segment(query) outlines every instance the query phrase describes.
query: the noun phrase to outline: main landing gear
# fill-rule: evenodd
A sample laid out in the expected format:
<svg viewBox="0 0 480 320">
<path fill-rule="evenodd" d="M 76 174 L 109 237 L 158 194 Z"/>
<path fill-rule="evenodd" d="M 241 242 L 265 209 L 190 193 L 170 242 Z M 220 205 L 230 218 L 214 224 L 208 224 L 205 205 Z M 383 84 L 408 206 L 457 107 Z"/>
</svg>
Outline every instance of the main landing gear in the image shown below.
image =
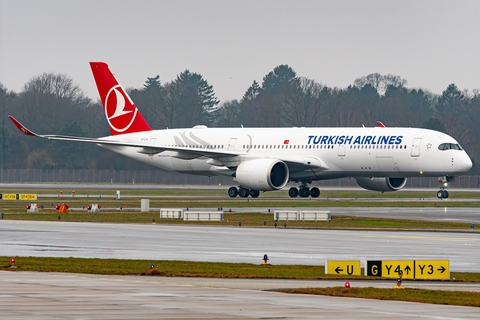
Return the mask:
<svg viewBox="0 0 480 320">
<path fill-rule="evenodd" d="M 249 196 L 253 197 L 251 198 L 256 198 L 259 196 L 260 192 L 257 190 L 253 190 L 246 188 L 242 187 L 236 188 L 238 187 L 230 187 L 228 191 L 228 195 L 233 198 L 238 196 L 236 195 L 238 195 L 241 197 L 246 198 Z"/>
<path fill-rule="evenodd" d="M 443 176 L 438 178 L 438 182 L 441 184 L 440 189 L 437 193 L 437 197 L 440 199 L 447 199 L 449 196 L 449 192 L 445 189 L 448 187 L 449 183 L 450 182 L 454 180 L 454 177 L 452 176 Z"/>
<path fill-rule="evenodd" d="M 313 198 L 317 198 L 320 196 L 320 192 L 319 188 L 315 187 L 310 188 L 308 187 L 306 182 L 302 182 L 302 184 L 299 188 L 295 187 L 291 187 L 288 192 L 289 196 L 293 198 L 297 197 L 298 196 L 305 198 L 310 196 Z"/>
</svg>

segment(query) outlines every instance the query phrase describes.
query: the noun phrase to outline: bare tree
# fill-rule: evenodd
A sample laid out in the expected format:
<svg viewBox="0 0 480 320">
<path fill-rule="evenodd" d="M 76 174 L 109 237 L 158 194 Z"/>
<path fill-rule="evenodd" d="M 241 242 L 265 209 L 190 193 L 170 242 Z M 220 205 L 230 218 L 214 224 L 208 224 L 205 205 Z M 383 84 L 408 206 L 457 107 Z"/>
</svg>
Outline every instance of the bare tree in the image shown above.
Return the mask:
<svg viewBox="0 0 480 320">
<path fill-rule="evenodd" d="M 280 107 L 282 111 L 282 119 L 285 124 L 299 127 L 314 126 L 317 120 L 317 117 L 322 113 L 322 103 L 321 96 L 323 86 L 313 80 L 303 77 L 291 79 L 289 87 L 288 85 L 285 90 L 284 94 L 279 98 L 280 102 Z"/>
<path fill-rule="evenodd" d="M 240 119 L 241 109 L 241 104 L 236 100 L 229 100 L 231 101 L 226 101 L 220 105 L 219 109 L 219 113 L 217 125 L 221 127 L 234 127 L 238 126 L 242 124 Z"/>
<path fill-rule="evenodd" d="M 381 95 L 385 94 L 389 86 L 399 87 L 404 87 L 407 85 L 407 81 L 398 76 L 390 74 L 386 75 L 382 75 L 378 73 L 372 73 L 372 74 L 359 78 L 354 81 L 354 85 L 359 88 L 369 85 L 375 89 Z"/>
<path fill-rule="evenodd" d="M 62 128 L 64 124 L 70 122 L 72 118 L 80 119 L 81 110 L 77 107 L 85 107 L 89 105 L 91 101 L 86 97 L 78 86 L 74 84 L 72 78 L 64 74 L 45 73 L 32 79 L 26 83 L 20 95 L 20 99 L 18 107 L 16 111 L 22 119 L 28 119 L 33 128 L 39 128 L 53 132 L 57 132 Z"/>
</svg>

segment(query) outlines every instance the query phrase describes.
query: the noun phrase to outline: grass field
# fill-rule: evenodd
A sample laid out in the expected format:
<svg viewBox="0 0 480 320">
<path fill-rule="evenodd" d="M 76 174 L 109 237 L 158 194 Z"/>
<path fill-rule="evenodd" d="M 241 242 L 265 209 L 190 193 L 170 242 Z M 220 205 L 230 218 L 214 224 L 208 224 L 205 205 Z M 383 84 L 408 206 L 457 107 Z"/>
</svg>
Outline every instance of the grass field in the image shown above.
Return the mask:
<svg viewBox="0 0 480 320">
<path fill-rule="evenodd" d="M 93 214 L 72 211 L 66 214 L 48 213 L 31 214 L 23 213 L 9 213 L 5 215 L 5 219 L 14 220 L 57 221 L 60 215 L 60 221 L 67 222 L 97 222 L 120 223 L 151 223 L 154 218 L 156 224 L 198 224 L 216 226 L 233 226 L 238 227 L 238 222 L 242 222 L 242 227 L 264 227 L 264 221 L 266 221 L 266 227 L 274 227 L 273 214 L 251 213 L 225 213 L 223 222 L 192 221 L 188 222 L 182 220 L 164 219 L 159 219 L 159 214 L 156 212 L 142 213 L 134 212 L 115 212 L 111 213 L 105 212 Z M 471 226 L 469 223 L 449 222 L 436 222 L 421 220 L 411 220 L 338 216 L 334 216 L 330 222 L 322 221 L 287 221 L 287 228 L 342 229 L 347 229 L 370 230 L 374 229 L 383 230 L 448 230 L 469 231 Z M 284 228 L 284 221 L 277 223 L 277 228 Z"/>
</svg>

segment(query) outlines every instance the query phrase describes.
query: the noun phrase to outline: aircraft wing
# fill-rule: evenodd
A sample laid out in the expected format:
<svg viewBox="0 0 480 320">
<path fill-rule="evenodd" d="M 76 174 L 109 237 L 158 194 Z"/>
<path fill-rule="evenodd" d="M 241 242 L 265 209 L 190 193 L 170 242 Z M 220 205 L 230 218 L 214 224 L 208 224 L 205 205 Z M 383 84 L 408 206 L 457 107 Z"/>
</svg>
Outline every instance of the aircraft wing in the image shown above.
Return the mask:
<svg viewBox="0 0 480 320">
<path fill-rule="evenodd" d="M 329 167 L 324 161 L 317 157 L 311 156 L 304 157 L 298 156 L 288 156 L 284 157 L 278 157 L 278 159 L 286 163 L 289 168 L 290 172 L 298 172 L 310 169 L 323 170 L 328 170 Z"/>
<path fill-rule="evenodd" d="M 203 156 L 214 158 L 228 157 L 241 155 L 237 152 L 234 152 L 222 150 L 222 151 L 206 149 L 202 145 L 195 149 L 190 148 L 166 146 L 150 146 L 145 144 L 128 142 L 114 139 L 93 138 L 57 135 L 43 135 L 37 134 L 27 128 L 12 116 L 8 116 L 18 129 L 26 135 L 51 140 L 72 141 L 89 143 L 93 143 L 99 145 L 122 146 L 127 147 L 142 148 L 136 152 L 144 154 L 152 155 L 160 153 L 164 151 L 174 151 L 178 152 L 177 158 L 188 159 L 197 158 Z"/>
<path fill-rule="evenodd" d="M 182 159 L 192 159 L 202 157 L 206 157 L 214 159 L 239 156 L 243 155 L 243 153 L 222 150 L 222 151 L 207 149 L 203 145 L 196 148 L 190 148 L 166 146 L 151 146 L 146 144 L 127 142 L 116 139 L 119 136 L 111 137 L 113 139 L 80 137 L 57 135 L 39 135 L 27 128 L 12 116 L 8 116 L 18 129 L 26 135 L 51 140 L 74 141 L 78 142 L 93 143 L 99 145 L 103 145 L 139 148 L 138 152 L 143 154 L 152 155 L 167 151 L 173 151 L 178 153 L 174 157 Z M 284 161 L 292 172 L 304 171 L 309 169 L 328 170 L 329 168 L 322 160 L 316 157 L 286 156 L 281 156 L 277 157 L 271 157 L 279 160 Z M 269 158 L 266 154 L 262 156 Z"/>
</svg>

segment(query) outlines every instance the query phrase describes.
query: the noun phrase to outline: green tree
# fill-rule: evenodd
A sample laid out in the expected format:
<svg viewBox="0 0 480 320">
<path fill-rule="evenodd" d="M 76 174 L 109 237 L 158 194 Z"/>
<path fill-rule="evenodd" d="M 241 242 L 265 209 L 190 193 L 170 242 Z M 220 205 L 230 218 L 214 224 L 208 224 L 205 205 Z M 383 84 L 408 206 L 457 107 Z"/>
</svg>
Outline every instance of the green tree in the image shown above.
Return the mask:
<svg viewBox="0 0 480 320">
<path fill-rule="evenodd" d="M 466 101 L 464 94 L 460 91 L 456 85 L 452 83 L 447 88 L 438 99 L 438 101 L 435 107 L 438 114 L 442 115 L 446 115 L 458 113 L 462 113 L 465 109 Z"/>
<path fill-rule="evenodd" d="M 273 123 L 277 123 L 274 119 L 272 122 L 272 118 L 278 119 L 278 112 L 272 112 L 273 102 L 272 104 L 273 97 L 262 95 L 262 89 L 256 81 L 254 81 L 244 94 L 241 101 L 241 114 L 240 116 L 241 122 L 244 126 L 257 127 L 266 127 L 273 126 Z"/>
<path fill-rule="evenodd" d="M 405 87 L 388 86 L 384 96 L 380 98 L 380 103 L 378 113 L 378 119 L 389 126 L 420 127 L 428 119 L 433 116 L 433 110 L 430 106 L 431 102 L 426 94 L 421 90 L 403 88 Z"/>
<path fill-rule="evenodd" d="M 269 72 L 263 79 L 262 88 L 262 94 L 269 95 L 278 96 L 284 94 L 286 90 L 288 90 L 290 83 L 296 76 L 296 72 L 292 68 L 287 65 L 280 65 L 275 67 L 273 71 Z"/>
<path fill-rule="evenodd" d="M 353 99 L 351 106 L 356 114 L 355 118 L 360 120 L 362 122 L 357 124 L 358 125 L 372 126 L 376 124 L 379 114 L 378 109 L 379 107 L 380 97 L 377 90 L 368 83 L 357 91 L 351 90 L 351 95 L 350 99 Z"/>
<path fill-rule="evenodd" d="M 178 119 L 180 126 L 191 127 L 198 124 L 212 124 L 217 116 L 217 106 L 219 102 L 215 95 L 213 88 L 200 74 L 192 73 L 188 70 L 186 70 L 178 75 L 175 81 L 176 86 L 173 87 L 177 89 L 180 96 L 182 118 Z"/>
<path fill-rule="evenodd" d="M 133 101 L 144 117 L 152 127 L 165 127 L 163 116 L 163 112 L 165 107 L 165 96 L 164 87 L 161 85 L 160 76 L 158 75 L 154 77 L 148 77 L 142 89 L 130 89 L 129 94 Z"/>
<path fill-rule="evenodd" d="M 5 169 L 7 164 L 7 157 L 11 152 L 14 146 L 12 144 L 11 131 L 5 126 L 5 122 L 8 121 L 7 117 L 11 111 L 13 102 L 16 98 L 16 94 L 8 90 L 0 82 L 0 107 L 2 119 L 1 124 L 1 129 L 0 133 L 1 141 L 1 154 L 2 168 Z"/>
<path fill-rule="evenodd" d="M 432 117 L 425 121 L 422 126 L 423 128 L 428 129 L 435 130 L 440 132 L 447 133 L 445 127 L 445 126 L 438 118 Z"/>
</svg>

